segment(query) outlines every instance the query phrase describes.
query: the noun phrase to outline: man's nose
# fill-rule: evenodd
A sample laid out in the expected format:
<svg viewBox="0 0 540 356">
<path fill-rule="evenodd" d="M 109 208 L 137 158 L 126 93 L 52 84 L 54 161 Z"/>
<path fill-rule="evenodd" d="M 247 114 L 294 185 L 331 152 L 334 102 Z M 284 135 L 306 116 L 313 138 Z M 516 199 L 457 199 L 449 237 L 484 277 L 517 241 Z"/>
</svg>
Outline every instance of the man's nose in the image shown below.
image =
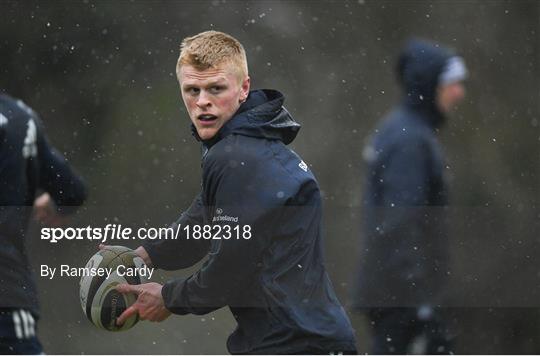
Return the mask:
<svg viewBox="0 0 540 356">
<path fill-rule="evenodd" d="M 197 99 L 197 106 L 201 108 L 205 108 L 209 106 L 211 103 L 209 99 L 208 95 L 205 91 L 201 91 Z"/>
</svg>

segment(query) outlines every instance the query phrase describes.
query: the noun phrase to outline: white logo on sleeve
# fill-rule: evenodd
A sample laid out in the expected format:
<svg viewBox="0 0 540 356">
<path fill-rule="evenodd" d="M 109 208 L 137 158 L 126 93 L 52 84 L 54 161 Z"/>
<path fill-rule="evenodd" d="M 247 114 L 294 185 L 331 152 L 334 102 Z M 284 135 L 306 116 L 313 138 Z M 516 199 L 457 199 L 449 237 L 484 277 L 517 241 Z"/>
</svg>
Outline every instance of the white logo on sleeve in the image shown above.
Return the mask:
<svg viewBox="0 0 540 356">
<path fill-rule="evenodd" d="M 303 170 L 306 172 L 308 171 L 308 167 L 306 163 L 303 161 L 301 161 L 298 166 Z"/>
<path fill-rule="evenodd" d="M 1 113 L 0 114 L 0 127 L 6 125 L 8 123 L 8 119 Z"/>
<path fill-rule="evenodd" d="M 23 147 L 22 152 L 24 158 L 34 157 L 37 155 L 36 136 L 36 127 L 34 122 L 31 118 L 28 122 L 28 125 Z"/>
</svg>

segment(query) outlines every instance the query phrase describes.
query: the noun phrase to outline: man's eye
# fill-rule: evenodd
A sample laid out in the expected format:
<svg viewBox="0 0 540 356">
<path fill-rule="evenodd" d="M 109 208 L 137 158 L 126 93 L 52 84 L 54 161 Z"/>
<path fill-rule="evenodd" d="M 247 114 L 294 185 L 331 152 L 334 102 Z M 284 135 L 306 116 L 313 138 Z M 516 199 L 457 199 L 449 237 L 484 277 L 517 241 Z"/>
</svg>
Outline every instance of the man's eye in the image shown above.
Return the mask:
<svg viewBox="0 0 540 356">
<path fill-rule="evenodd" d="M 213 86 L 210 88 L 210 92 L 214 94 L 221 92 L 224 88 L 223 86 Z"/>
<path fill-rule="evenodd" d="M 195 95 L 199 93 L 200 91 L 200 89 L 198 88 L 190 87 L 185 89 L 185 92 L 190 95 Z"/>
</svg>

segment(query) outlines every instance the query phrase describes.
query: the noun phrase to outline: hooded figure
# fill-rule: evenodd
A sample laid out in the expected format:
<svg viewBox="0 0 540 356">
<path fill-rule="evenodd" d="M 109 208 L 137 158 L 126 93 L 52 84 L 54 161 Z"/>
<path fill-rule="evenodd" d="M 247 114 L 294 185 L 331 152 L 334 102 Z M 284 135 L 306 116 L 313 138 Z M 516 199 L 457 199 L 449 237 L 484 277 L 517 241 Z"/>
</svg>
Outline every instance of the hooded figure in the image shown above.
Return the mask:
<svg viewBox="0 0 540 356">
<path fill-rule="evenodd" d="M 397 69 L 398 79 L 404 93 L 402 102 L 381 121 L 363 152 L 367 167 L 366 185 L 363 201 L 364 205 L 365 231 L 361 244 L 360 266 L 354 303 L 359 308 L 366 308 L 375 326 L 375 353 L 408 353 L 411 340 L 424 330 L 435 318 L 433 307 L 440 304 L 444 295 L 445 281 L 449 273 L 447 236 L 444 224 L 444 213 L 448 200 L 444 158 L 437 136 L 438 129 L 443 124 L 446 112 L 463 97 L 463 88 L 460 82 L 466 77 L 466 70 L 462 60 L 449 49 L 427 41 L 412 40 L 407 43 L 398 60 Z M 421 353 L 449 352 L 447 343 L 440 334 L 429 336 L 428 349 Z M 422 320 L 413 325 L 409 324 L 415 320 Z"/>
<path fill-rule="evenodd" d="M 227 345 L 231 353 L 252 353 L 281 354 L 337 352 L 355 353 L 355 343 L 351 325 L 335 294 L 323 263 L 323 239 L 321 230 L 322 208 L 318 183 L 306 163 L 286 145 L 293 141 L 300 128 L 283 106 L 284 96 L 275 90 L 252 91 L 234 116 L 209 140 L 203 141 L 202 178 L 202 192 L 177 222 L 176 226 L 198 226 L 213 225 L 211 234 L 217 238 L 196 237 L 148 242 L 144 247 L 158 268 L 171 270 L 189 267 L 207 255 L 208 259 L 200 270 L 188 278 L 171 280 L 163 286 L 162 293 L 166 308 L 176 314 L 205 314 L 222 307 L 229 307 L 239 325 L 229 338 Z"/>
</svg>

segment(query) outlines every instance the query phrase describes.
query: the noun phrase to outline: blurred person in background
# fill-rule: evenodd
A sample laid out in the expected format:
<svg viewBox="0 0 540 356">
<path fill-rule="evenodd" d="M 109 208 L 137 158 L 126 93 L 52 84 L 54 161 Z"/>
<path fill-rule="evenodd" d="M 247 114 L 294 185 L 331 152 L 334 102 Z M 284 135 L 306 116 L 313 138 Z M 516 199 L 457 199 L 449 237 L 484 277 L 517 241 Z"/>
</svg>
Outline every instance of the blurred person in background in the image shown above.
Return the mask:
<svg viewBox="0 0 540 356">
<path fill-rule="evenodd" d="M 413 353 L 444 354 L 452 352 L 452 338 L 438 308 L 444 296 L 445 281 L 449 273 L 447 236 L 444 224 L 444 207 L 448 204 L 447 185 L 445 178 L 445 159 L 437 136 L 446 116 L 465 96 L 463 82 L 467 75 L 464 61 L 450 49 L 425 40 L 410 39 L 398 59 L 397 68 L 398 79 L 403 91 L 403 101 L 380 121 L 363 152 L 367 167 L 364 207 L 365 231 L 361 245 L 360 265 L 354 298 L 355 307 L 365 311 L 373 329 L 373 354 L 402 354 Z"/>
<path fill-rule="evenodd" d="M 19 100 L 0 93 L 0 354 L 39 354 L 43 352 L 36 330 L 39 313 L 38 297 L 25 246 L 25 237 L 27 226 L 33 211 L 37 219 L 49 226 L 59 226 L 65 223 L 65 216 L 75 211 L 76 207 L 81 205 L 87 196 L 83 182 L 73 171 L 63 156 L 49 145 L 41 122 L 33 110 Z"/>
</svg>

